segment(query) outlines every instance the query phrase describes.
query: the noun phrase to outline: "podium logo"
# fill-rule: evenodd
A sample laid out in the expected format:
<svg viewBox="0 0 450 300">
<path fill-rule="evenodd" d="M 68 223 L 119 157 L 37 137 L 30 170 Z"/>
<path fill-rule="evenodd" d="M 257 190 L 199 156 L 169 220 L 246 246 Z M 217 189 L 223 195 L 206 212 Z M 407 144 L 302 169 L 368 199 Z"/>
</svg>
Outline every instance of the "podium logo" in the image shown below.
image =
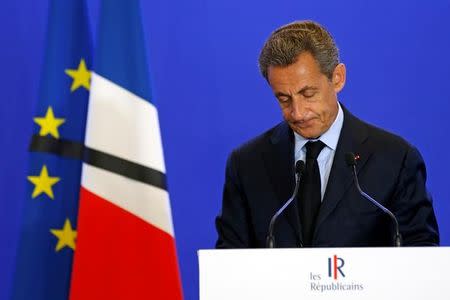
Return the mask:
<svg viewBox="0 0 450 300">
<path fill-rule="evenodd" d="M 337 280 L 339 275 L 338 275 L 339 273 L 341 277 L 345 277 L 343 270 L 345 263 L 344 259 L 337 256 L 338 255 L 333 255 L 335 256 L 328 258 L 328 275 L 329 277 L 335 279 L 333 280 Z"/>
<path fill-rule="evenodd" d="M 310 282 L 310 291 L 313 292 L 325 293 L 356 292 L 363 291 L 365 287 L 363 283 L 358 281 L 353 281 L 352 278 L 348 278 L 344 272 L 345 260 L 341 257 L 336 256 L 338 255 L 333 255 L 332 257 L 328 257 L 328 276 L 322 273 L 310 272 L 309 276 Z M 324 266 L 321 264 L 320 268 L 324 271 Z M 355 277 L 351 274 L 347 274 L 350 277 Z M 343 297 L 339 297 L 339 299 L 346 299 Z M 345 270 L 348 273 L 348 269 Z"/>
</svg>

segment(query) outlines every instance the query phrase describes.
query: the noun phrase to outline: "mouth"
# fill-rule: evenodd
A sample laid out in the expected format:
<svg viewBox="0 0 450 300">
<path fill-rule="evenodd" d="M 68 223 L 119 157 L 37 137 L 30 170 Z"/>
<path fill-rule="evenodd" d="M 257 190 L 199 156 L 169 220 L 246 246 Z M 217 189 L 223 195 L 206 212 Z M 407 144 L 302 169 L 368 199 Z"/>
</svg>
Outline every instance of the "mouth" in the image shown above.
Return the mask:
<svg viewBox="0 0 450 300">
<path fill-rule="evenodd" d="M 309 118 L 311 119 L 304 120 L 293 122 L 291 123 L 296 127 L 300 128 L 304 128 L 311 127 L 313 125 L 315 118 Z"/>
</svg>

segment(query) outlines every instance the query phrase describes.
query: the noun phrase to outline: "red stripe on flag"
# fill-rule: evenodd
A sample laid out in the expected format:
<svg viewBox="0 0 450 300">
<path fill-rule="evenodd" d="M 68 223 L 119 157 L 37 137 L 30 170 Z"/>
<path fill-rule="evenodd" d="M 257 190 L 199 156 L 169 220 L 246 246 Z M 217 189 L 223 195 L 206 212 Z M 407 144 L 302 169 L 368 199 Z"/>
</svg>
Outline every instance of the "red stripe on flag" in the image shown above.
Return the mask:
<svg viewBox="0 0 450 300">
<path fill-rule="evenodd" d="M 70 300 L 109 299 L 182 299 L 182 291 L 177 262 L 174 238 L 166 233 L 130 213 L 81 187 L 80 198 L 80 205 L 78 221 L 78 234 L 71 283 Z"/>
</svg>

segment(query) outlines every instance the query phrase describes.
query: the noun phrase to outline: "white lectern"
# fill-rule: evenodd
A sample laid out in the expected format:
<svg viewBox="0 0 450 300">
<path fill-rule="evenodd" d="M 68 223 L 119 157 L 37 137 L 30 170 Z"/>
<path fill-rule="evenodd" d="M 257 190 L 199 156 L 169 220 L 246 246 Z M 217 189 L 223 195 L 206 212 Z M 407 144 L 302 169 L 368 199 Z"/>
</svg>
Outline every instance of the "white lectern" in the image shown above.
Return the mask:
<svg viewBox="0 0 450 300">
<path fill-rule="evenodd" d="M 200 274 L 200 300 L 226 300 L 275 299 L 279 300 L 322 299 L 356 299 L 360 300 L 369 299 L 383 300 L 398 299 L 412 300 L 417 299 L 450 300 L 450 247 L 403 247 L 401 248 L 315 248 L 293 249 L 257 249 L 235 250 L 198 250 Z"/>
</svg>

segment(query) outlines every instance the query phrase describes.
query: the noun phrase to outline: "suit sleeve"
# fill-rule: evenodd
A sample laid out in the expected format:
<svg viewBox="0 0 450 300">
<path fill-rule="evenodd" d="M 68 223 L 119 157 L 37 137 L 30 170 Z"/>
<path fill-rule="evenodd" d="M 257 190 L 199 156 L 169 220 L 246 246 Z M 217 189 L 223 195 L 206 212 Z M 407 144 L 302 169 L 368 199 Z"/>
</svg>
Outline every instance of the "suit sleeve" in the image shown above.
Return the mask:
<svg viewBox="0 0 450 300">
<path fill-rule="evenodd" d="M 426 170 L 424 162 L 419 152 L 414 147 L 410 147 L 404 160 L 397 187 L 392 208 L 398 220 L 403 240 L 403 246 L 435 246 L 439 245 L 439 236 L 438 227 L 432 204 L 432 199 L 426 188 Z"/>
<path fill-rule="evenodd" d="M 251 240 L 249 227 L 250 225 L 249 211 L 245 195 L 238 172 L 238 167 L 237 160 L 238 152 L 234 151 L 228 159 L 226 167 L 225 182 L 223 192 L 223 199 L 221 212 L 216 219 L 216 227 L 218 234 L 218 239 L 216 243 L 216 248 L 247 248 L 251 247 Z"/>
</svg>

